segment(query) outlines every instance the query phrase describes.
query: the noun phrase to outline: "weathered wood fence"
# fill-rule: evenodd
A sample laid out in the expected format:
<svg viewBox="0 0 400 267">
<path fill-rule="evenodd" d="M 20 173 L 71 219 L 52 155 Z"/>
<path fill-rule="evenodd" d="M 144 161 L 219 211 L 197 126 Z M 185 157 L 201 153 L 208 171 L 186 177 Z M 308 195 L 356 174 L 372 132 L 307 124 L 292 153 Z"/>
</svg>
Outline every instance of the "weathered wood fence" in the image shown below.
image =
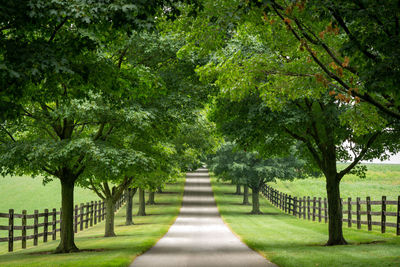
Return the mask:
<svg viewBox="0 0 400 267">
<path fill-rule="evenodd" d="M 361 225 L 367 225 L 368 232 L 372 230 L 372 225 L 380 226 L 381 233 L 385 233 L 387 227 L 392 227 L 396 228 L 396 234 L 400 236 L 400 195 L 396 201 L 387 200 L 385 196 L 382 196 L 382 199 L 378 201 L 372 201 L 370 197 L 366 197 L 366 200 L 361 200 L 358 196 L 355 201 L 349 198 L 344 202 L 342 198 L 343 216 L 343 222 L 347 222 L 348 227 L 357 226 L 357 229 L 361 229 Z M 292 214 L 299 218 L 328 223 L 328 204 L 326 198 L 317 197 L 291 197 L 293 196 L 281 192 L 267 185 L 262 189 L 262 194 L 275 206 L 287 213 Z M 378 221 L 372 220 L 378 217 L 380 217 Z M 389 210 L 396 210 L 398 211 L 387 211 Z M 394 222 L 388 222 L 389 219 Z"/>
<path fill-rule="evenodd" d="M 8 213 L 0 213 L 0 218 L 8 218 L 8 225 L 0 225 L 0 231 L 8 231 L 8 237 L 0 237 L 0 242 L 8 242 L 8 251 L 11 252 L 14 248 L 14 241 L 20 241 L 21 239 L 22 248 L 25 249 L 27 245 L 27 240 L 33 239 L 33 244 L 34 246 L 38 245 L 39 237 L 43 237 L 43 242 L 47 242 L 49 237 L 53 240 L 56 240 L 57 234 L 60 230 L 61 219 L 61 208 L 58 212 L 54 207 L 52 210 L 46 209 L 41 213 L 36 209 L 33 214 L 27 214 L 27 210 L 23 210 L 21 214 L 14 213 L 14 209 L 10 209 Z M 106 215 L 105 202 L 97 201 L 92 201 L 85 204 L 75 205 L 74 212 L 74 232 L 76 233 L 93 226 L 104 220 Z M 125 202 L 124 194 L 117 202 L 115 206 L 115 211 L 117 211 Z M 21 231 L 21 236 L 15 236 L 15 231 Z M 26 234 L 29 230 L 31 234 Z M 20 225 L 16 224 L 20 221 Z"/>
</svg>

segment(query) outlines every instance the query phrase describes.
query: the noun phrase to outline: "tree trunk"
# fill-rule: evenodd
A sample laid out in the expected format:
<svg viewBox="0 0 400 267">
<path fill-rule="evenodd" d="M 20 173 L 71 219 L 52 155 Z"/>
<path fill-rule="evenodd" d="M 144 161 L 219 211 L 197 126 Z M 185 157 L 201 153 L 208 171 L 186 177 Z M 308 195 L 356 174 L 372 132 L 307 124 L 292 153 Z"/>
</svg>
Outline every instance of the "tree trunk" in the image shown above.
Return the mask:
<svg viewBox="0 0 400 267">
<path fill-rule="evenodd" d="M 137 215 L 140 216 L 146 216 L 145 207 L 145 193 L 144 189 L 139 188 L 139 209 Z"/>
<path fill-rule="evenodd" d="M 74 242 L 74 234 L 73 225 L 74 211 L 73 207 L 74 201 L 74 183 L 73 179 L 60 179 L 61 183 L 62 198 L 61 217 L 60 242 L 54 253 L 68 253 L 75 252 L 79 251 Z"/>
<path fill-rule="evenodd" d="M 246 185 L 244 185 L 244 189 L 243 200 L 243 205 L 247 205 L 250 204 L 248 198 L 249 193 L 248 186 Z"/>
<path fill-rule="evenodd" d="M 155 192 L 151 191 L 150 193 L 149 191 L 149 195 L 147 204 L 149 205 L 153 205 L 157 204 L 155 202 Z"/>
<path fill-rule="evenodd" d="M 236 185 L 236 190 L 235 194 L 237 195 L 241 195 L 241 186 L 240 185 Z"/>
<path fill-rule="evenodd" d="M 112 237 L 116 236 L 115 232 L 114 231 L 114 214 L 115 202 L 112 198 L 108 198 L 105 200 L 106 210 L 105 231 L 105 233 L 104 237 Z"/>
<path fill-rule="evenodd" d="M 126 190 L 126 225 L 130 225 L 134 224 L 133 219 L 132 213 L 133 205 L 133 196 L 135 195 L 136 191 L 136 189 L 129 188 L 127 189 Z"/>
<path fill-rule="evenodd" d="M 340 181 L 336 177 L 336 173 L 326 175 L 326 179 L 327 183 L 326 185 L 328 201 L 328 207 L 329 229 L 329 239 L 326 244 L 327 246 L 338 245 L 343 245 L 347 244 L 347 243 L 343 236 L 342 225 L 342 216 L 343 218 L 342 210 L 342 206 L 340 198 Z"/>
<path fill-rule="evenodd" d="M 262 214 L 261 210 L 260 212 L 259 199 L 259 189 L 252 189 L 252 209 L 251 214 Z"/>
</svg>

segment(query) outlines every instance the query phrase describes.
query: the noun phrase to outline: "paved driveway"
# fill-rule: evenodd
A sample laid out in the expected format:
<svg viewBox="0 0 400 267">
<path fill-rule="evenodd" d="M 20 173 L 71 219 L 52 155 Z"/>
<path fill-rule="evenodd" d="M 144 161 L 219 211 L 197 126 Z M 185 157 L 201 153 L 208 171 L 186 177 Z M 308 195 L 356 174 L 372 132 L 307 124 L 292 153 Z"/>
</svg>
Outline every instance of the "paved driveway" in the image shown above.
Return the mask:
<svg viewBox="0 0 400 267">
<path fill-rule="evenodd" d="M 237 238 L 223 222 L 217 209 L 212 191 L 207 169 L 198 169 L 196 172 L 188 173 L 185 185 L 182 208 L 176 221 L 171 227 L 166 235 L 158 241 L 156 245 L 148 251 L 135 259 L 131 266 L 138 267 L 161 266 L 197 266 L 201 267 L 224 266 L 234 267 L 253 266 L 276 266 L 249 248 Z"/>
</svg>

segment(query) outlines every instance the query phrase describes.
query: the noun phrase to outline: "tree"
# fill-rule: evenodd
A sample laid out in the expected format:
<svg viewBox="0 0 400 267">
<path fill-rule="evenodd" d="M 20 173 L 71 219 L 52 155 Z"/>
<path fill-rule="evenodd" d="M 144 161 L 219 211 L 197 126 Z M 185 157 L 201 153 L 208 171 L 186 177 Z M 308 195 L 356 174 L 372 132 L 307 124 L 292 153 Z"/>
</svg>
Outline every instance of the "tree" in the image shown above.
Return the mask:
<svg viewBox="0 0 400 267">
<path fill-rule="evenodd" d="M 306 160 L 309 166 L 309 171 L 319 170 L 325 175 L 327 186 L 329 226 L 329 238 L 327 245 L 346 244 L 342 231 L 342 209 L 340 199 L 339 183 L 347 173 L 355 173 L 362 176 L 365 169 L 356 166 L 360 160 L 366 160 L 378 157 L 385 157 L 385 151 L 399 149 L 391 143 L 398 133 L 390 128 L 384 128 L 378 131 L 361 135 L 355 135 L 351 127 L 340 121 L 340 115 L 355 106 L 338 105 L 328 96 L 321 99 L 306 98 L 294 101 L 279 111 L 273 111 L 267 107 L 257 94 L 253 94 L 238 101 L 232 101 L 226 98 L 222 98 L 217 101 L 211 119 L 215 121 L 219 129 L 226 135 L 241 144 L 255 149 L 263 154 L 281 154 L 287 152 L 294 144 L 298 147 L 297 155 Z M 347 167 L 341 171 L 337 170 L 336 161 L 350 161 Z"/>
<path fill-rule="evenodd" d="M 129 187 L 125 190 L 126 208 L 126 220 L 125 225 L 130 225 L 134 224 L 133 219 L 132 213 L 133 205 L 133 198 L 137 191 L 137 188 L 133 188 Z"/>
<path fill-rule="evenodd" d="M 250 152 L 241 150 L 234 144 L 230 143 L 226 143 L 219 150 L 213 162 L 212 169 L 217 175 L 222 174 L 232 178 L 230 179 L 237 179 L 242 181 L 242 183 L 252 189 L 252 214 L 261 214 L 259 203 L 259 196 L 261 188 L 267 183 L 270 182 L 275 181 L 275 179 L 286 179 L 291 180 L 295 178 L 301 178 L 305 176 L 304 167 L 304 162 L 296 159 L 294 156 L 283 158 L 275 158 L 271 157 L 264 159 L 261 156 L 258 152 Z"/>
<path fill-rule="evenodd" d="M 142 99 L 161 88 L 156 81 L 152 82 L 151 76 L 145 68 L 120 68 L 126 57 L 126 45 L 133 30 L 138 32 L 155 29 L 156 15 L 170 18 L 176 15 L 176 2 L 157 0 L 133 4 L 129 1 L 120 1 L 116 3 L 77 1 L 45 1 L 39 0 L 33 5 L 28 1 L 17 1 L 2 3 L 0 24 L 1 36 L 0 47 L 1 69 L 0 80 L 1 140 L 0 150 L 2 154 L 0 161 L 1 174 L 43 174 L 45 179 L 57 178 L 61 181 L 62 193 L 61 240 L 56 252 L 65 253 L 73 252 L 78 250 L 74 243 L 73 222 L 73 190 L 76 182 L 84 172 L 88 172 L 86 164 L 91 161 L 96 148 L 115 131 L 114 123 L 120 118 L 113 116 L 126 107 L 124 100 Z"/>
</svg>

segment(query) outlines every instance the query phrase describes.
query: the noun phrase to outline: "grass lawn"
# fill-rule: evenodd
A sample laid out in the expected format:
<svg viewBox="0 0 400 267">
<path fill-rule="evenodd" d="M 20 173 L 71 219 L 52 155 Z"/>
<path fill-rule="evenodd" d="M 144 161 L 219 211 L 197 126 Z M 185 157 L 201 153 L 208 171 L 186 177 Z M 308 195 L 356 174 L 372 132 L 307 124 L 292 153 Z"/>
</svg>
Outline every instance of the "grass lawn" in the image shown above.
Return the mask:
<svg viewBox="0 0 400 267">
<path fill-rule="evenodd" d="M 347 175 L 342 179 L 340 188 L 341 190 L 341 196 L 344 198 L 350 197 L 354 198 L 359 197 L 365 200 L 366 196 L 370 196 L 372 200 L 381 200 L 381 196 L 386 196 L 388 200 L 397 200 L 397 198 L 400 194 L 400 164 L 366 164 L 368 169 L 366 178 L 364 179 L 359 178 L 354 175 Z M 295 196 L 305 196 L 326 197 L 325 178 L 321 177 L 319 178 L 297 179 L 293 181 L 278 181 L 275 183 L 270 183 L 271 186 L 280 191 Z M 343 168 L 344 164 L 339 164 L 338 169 Z"/>
<path fill-rule="evenodd" d="M 229 194 L 235 192 L 235 187 L 225 183 L 218 183 L 214 177 L 212 183 L 214 193 L 219 210 L 224 220 L 231 228 L 248 246 L 257 251 L 271 261 L 280 266 L 353 266 L 400 266 L 400 238 L 391 233 L 381 234 L 375 231 L 370 232 L 344 227 L 344 236 L 351 245 L 330 247 L 323 246 L 328 237 L 328 228 L 327 224 L 298 219 L 291 215 L 287 215 L 271 205 L 266 199 L 260 198 L 261 209 L 264 215 L 250 215 L 251 206 L 240 205 L 243 197 Z"/>
<path fill-rule="evenodd" d="M 184 179 L 179 179 L 178 183 L 169 185 L 163 190 L 167 193 L 156 194 L 156 199 L 157 205 L 146 207 L 148 216 L 134 216 L 135 225 L 129 226 L 124 226 L 125 218 L 125 207 L 122 207 L 118 212 L 115 219 L 115 231 L 118 237 L 110 238 L 104 238 L 104 221 L 98 225 L 76 234 L 76 245 L 82 250 L 93 250 L 69 254 L 42 254 L 55 249 L 59 241 L 52 241 L 45 244 L 39 243 L 39 247 L 31 248 L 32 240 L 28 241 L 30 248 L 6 254 L 5 250 L 0 250 L 0 266 L 128 266 L 133 260 L 137 256 L 141 254 L 153 246 L 168 230 L 170 226 L 178 215 L 182 200 Z M 21 243 L 17 242 L 14 247 L 19 248 Z M 137 205 L 134 205 L 134 213 L 137 209 Z M 137 194 L 135 197 L 137 203 Z"/>
<path fill-rule="evenodd" d="M 58 178 L 45 185 L 42 184 L 42 178 L 40 177 L 33 178 L 26 176 L 16 176 L 12 177 L 8 176 L 4 177 L 0 177 L 0 212 L 6 213 L 10 209 L 14 209 L 16 213 L 20 213 L 23 209 L 27 210 L 28 214 L 32 214 L 36 208 L 41 212 L 46 208 L 51 209 L 55 208 L 59 209 L 61 206 L 61 186 Z M 99 198 L 95 193 L 90 190 L 84 189 L 79 187 L 75 187 L 75 203 L 78 204 L 85 202 L 100 200 Z"/>
</svg>

